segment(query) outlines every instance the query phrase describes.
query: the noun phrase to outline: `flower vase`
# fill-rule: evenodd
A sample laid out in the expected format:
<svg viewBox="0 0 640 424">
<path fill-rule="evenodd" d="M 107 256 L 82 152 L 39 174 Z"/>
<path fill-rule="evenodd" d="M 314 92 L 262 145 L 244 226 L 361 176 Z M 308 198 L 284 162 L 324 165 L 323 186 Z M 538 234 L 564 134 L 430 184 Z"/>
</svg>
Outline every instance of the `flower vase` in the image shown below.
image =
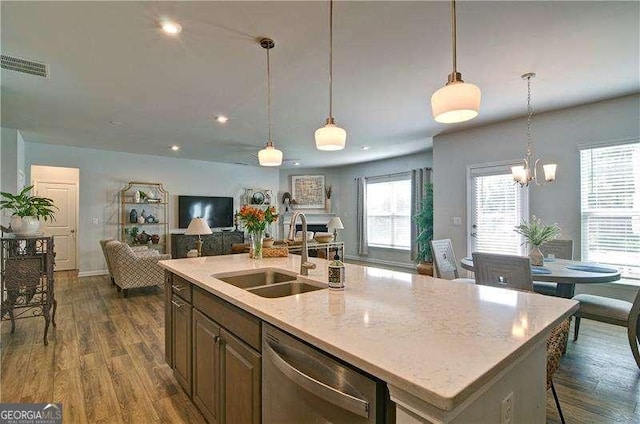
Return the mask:
<svg viewBox="0 0 640 424">
<path fill-rule="evenodd" d="M 250 257 L 254 259 L 262 259 L 263 251 L 263 245 L 264 233 L 260 231 L 258 232 L 253 232 L 250 234 L 251 238 L 251 246 Z"/>
<path fill-rule="evenodd" d="M 532 266 L 542 266 L 543 262 L 544 256 L 539 247 L 535 246 L 533 246 L 529 253 L 530 262 Z"/>
<path fill-rule="evenodd" d="M 325 209 L 326 213 L 330 213 L 331 211 L 332 202 L 331 199 L 326 199 L 325 202 Z"/>
</svg>

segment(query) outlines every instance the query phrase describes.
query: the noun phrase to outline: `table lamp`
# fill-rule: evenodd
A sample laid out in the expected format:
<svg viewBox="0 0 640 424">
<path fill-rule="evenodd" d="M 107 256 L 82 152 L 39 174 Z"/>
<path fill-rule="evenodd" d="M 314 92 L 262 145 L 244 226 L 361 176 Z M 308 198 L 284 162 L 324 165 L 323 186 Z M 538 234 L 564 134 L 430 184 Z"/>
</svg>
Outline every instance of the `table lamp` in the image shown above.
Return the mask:
<svg viewBox="0 0 640 424">
<path fill-rule="evenodd" d="M 334 241 L 337 241 L 337 230 L 340 229 L 344 229 L 344 227 L 340 217 L 332 217 L 327 225 L 328 230 L 333 230 L 334 237 Z"/>
<path fill-rule="evenodd" d="M 205 219 L 198 217 L 192 219 L 184 235 L 197 235 L 198 239 L 196 242 L 196 246 L 198 253 L 198 257 L 202 256 L 202 246 L 201 235 L 205 235 L 212 234 L 212 231 L 208 225 Z"/>
</svg>

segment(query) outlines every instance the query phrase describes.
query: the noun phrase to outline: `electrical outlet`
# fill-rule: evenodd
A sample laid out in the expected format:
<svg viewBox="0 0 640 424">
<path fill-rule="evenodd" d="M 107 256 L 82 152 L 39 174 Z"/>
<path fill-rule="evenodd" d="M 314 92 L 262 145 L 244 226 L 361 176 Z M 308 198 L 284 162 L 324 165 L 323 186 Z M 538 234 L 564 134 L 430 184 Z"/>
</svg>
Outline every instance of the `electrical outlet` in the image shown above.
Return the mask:
<svg viewBox="0 0 640 424">
<path fill-rule="evenodd" d="M 98 225 L 99 223 L 99 218 L 97 217 L 93 217 L 92 220 L 92 224 L 94 225 Z"/>
<path fill-rule="evenodd" d="M 501 424 L 513 424 L 514 420 L 513 419 L 513 401 L 514 393 L 510 392 L 503 400 L 501 404 Z"/>
<path fill-rule="evenodd" d="M 460 217 L 452 217 L 452 222 L 454 226 L 461 226 L 462 224 L 462 218 Z"/>
</svg>

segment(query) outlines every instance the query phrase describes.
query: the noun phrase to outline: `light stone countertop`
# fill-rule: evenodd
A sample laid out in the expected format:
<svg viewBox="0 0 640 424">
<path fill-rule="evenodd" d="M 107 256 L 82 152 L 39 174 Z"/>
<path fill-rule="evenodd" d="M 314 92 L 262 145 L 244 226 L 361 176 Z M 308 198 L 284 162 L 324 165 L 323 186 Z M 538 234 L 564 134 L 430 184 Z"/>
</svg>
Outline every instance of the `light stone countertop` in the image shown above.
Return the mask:
<svg viewBox="0 0 640 424">
<path fill-rule="evenodd" d="M 247 253 L 160 261 L 163 267 L 235 305 L 333 355 L 445 411 L 452 410 L 538 342 L 545 339 L 553 326 L 579 309 L 576 301 L 535 294 L 460 283 L 423 276 L 356 265 L 346 264 L 346 291 L 321 290 L 280 298 L 263 298 L 217 279 L 213 275 L 255 269 L 274 268 L 299 272 L 300 256 L 294 254 L 284 258 L 249 259 Z M 327 260 L 309 258 L 318 265 L 306 278 L 327 283 Z"/>
</svg>

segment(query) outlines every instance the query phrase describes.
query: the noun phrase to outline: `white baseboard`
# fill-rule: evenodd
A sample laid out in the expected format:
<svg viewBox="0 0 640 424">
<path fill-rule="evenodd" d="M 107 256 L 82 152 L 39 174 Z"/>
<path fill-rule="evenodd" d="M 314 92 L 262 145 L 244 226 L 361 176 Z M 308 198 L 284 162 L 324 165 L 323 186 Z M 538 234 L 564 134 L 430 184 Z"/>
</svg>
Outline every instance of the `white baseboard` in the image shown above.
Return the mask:
<svg viewBox="0 0 640 424">
<path fill-rule="evenodd" d="M 108 270 L 96 270 L 92 271 L 79 271 L 78 276 L 79 277 L 98 276 L 104 275 L 108 275 Z"/>
<path fill-rule="evenodd" d="M 392 266 L 396 267 L 405 268 L 409 270 L 415 270 L 415 264 L 409 264 L 401 262 L 391 261 L 364 257 L 353 255 L 345 255 L 345 259 L 357 261 L 374 264 Z"/>
</svg>

